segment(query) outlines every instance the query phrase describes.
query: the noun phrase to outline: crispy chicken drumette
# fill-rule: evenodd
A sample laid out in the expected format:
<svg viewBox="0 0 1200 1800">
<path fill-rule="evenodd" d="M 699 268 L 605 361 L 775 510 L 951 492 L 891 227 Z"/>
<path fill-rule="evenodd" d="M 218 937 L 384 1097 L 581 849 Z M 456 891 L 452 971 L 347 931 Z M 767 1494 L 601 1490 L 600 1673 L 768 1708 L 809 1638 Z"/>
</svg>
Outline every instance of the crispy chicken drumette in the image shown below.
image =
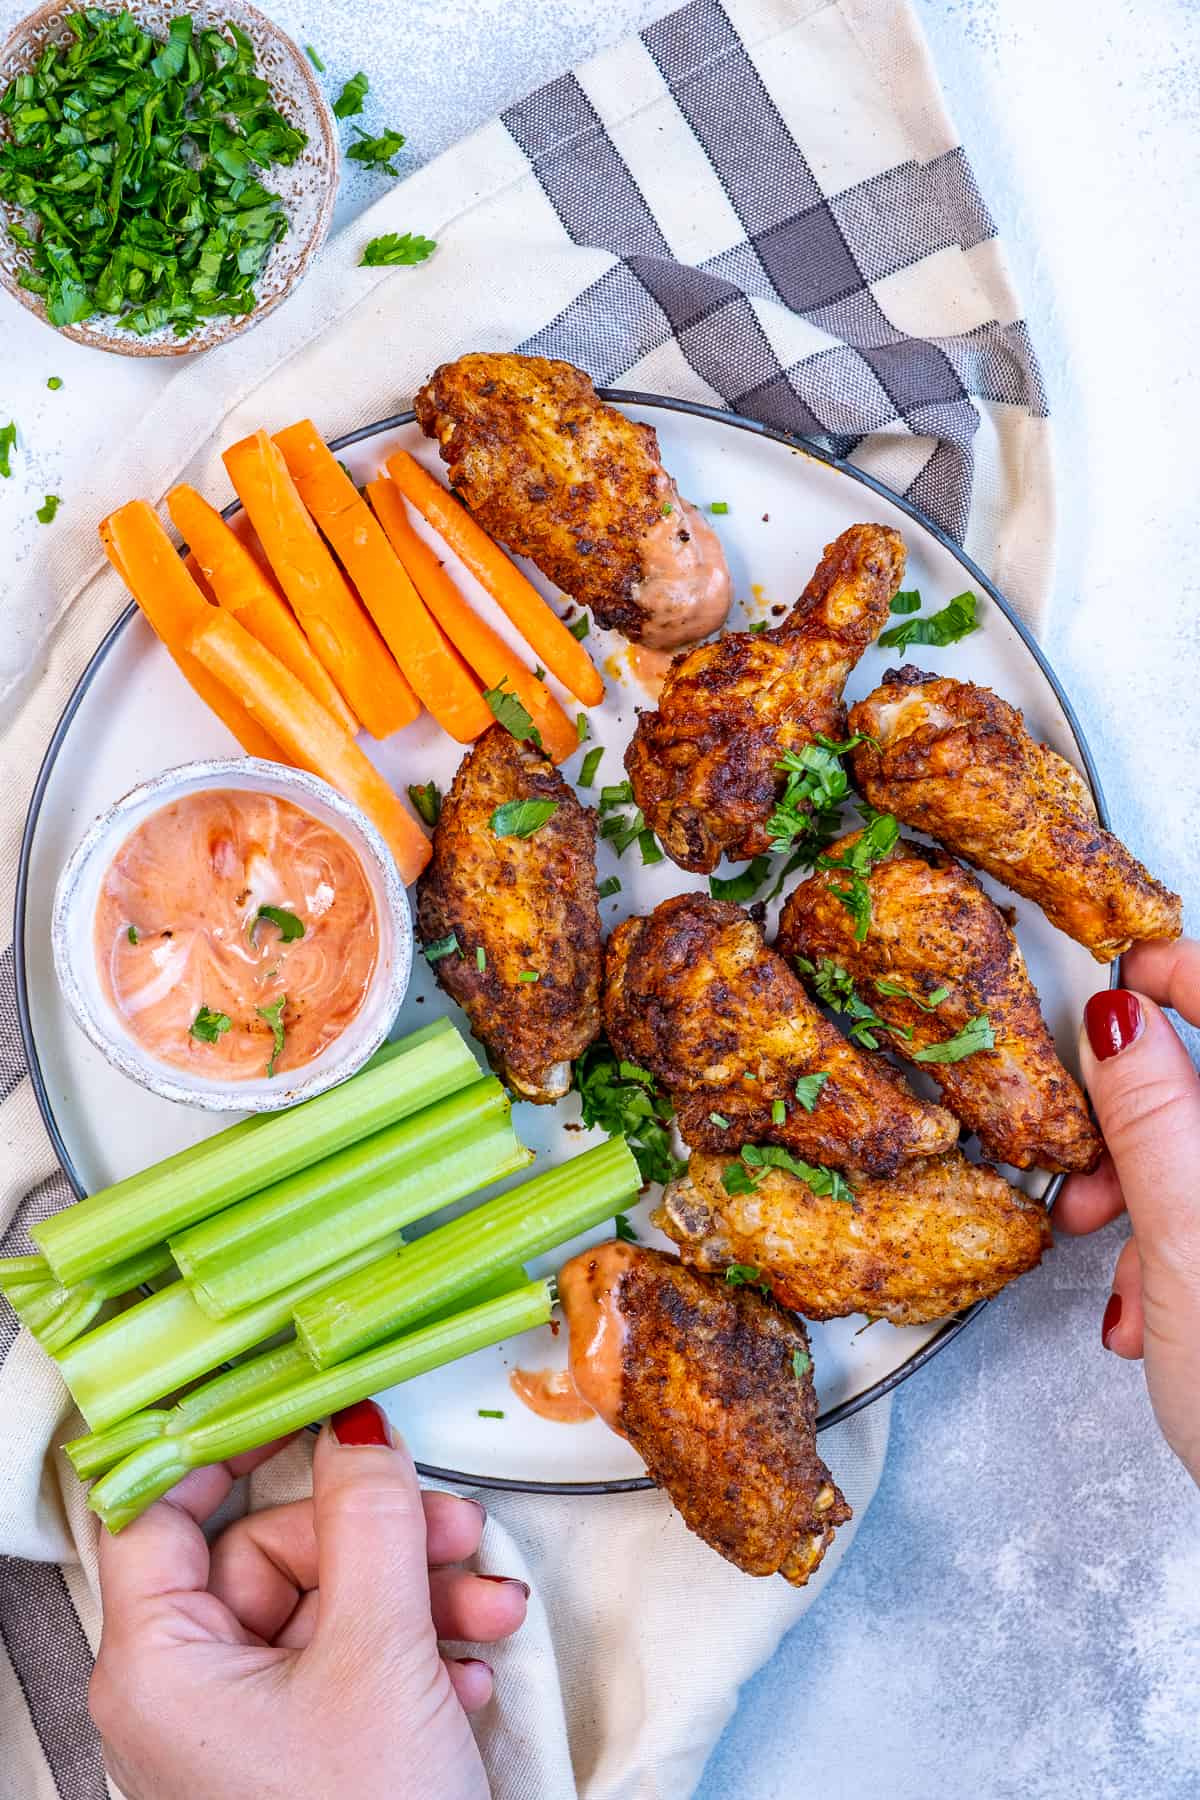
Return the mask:
<svg viewBox="0 0 1200 1800">
<path fill-rule="evenodd" d="M 493 538 L 529 558 L 579 605 L 591 609 L 598 623 L 654 648 L 671 649 L 695 642 L 723 625 L 731 599 L 730 578 L 719 539 L 695 508 L 682 499 L 661 461 L 656 433 L 599 399 L 588 376 L 567 362 L 508 353 L 474 353 L 440 366 L 413 400 L 417 418 L 426 434 L 437 439 L 454 489 Z"/>
<path fill-rule="evenodd" d="M 785 621 L 761 633 L 731 632 L 674 660 L 655 711 L 643 711 L 624 759 L 638 805 L 672 859 L 682 868 L 705 873 L 715 868 L 722 855 L 742 861 L 768 849 L 768 824 L 786 780 L 777 766 L 785 752 L 799 750 L 818 734 L 837 739 L 844 737 L 843 687 L 852 669 L 884 625 L 906 563 L 900 534 L 877 524 L 860 524 L 848 528 L 826 549 L 814 575 Z"/>
<path fill-rule="evenodd" d="M 902 840 L 865 878 L 871 901 L 870 927 L 863 941 L 856 940 L 854 919 L 832 891 L 840 884 L 837 872 L 816 873 L 792 891 L 781 916 L 776 948 L 781 954 L 819 965 L 830 962 L 850 976 L 861 1000 L 898 1032 L 881 1035 L 884 1046 L 905 1059 L 947 1044 L 972 1021 L 985 1014 L 995 1043 L 954 1061 L 923 1060 L 947 1108 L 979 1139 L 985 1155 L 1018 1167 L 1060 1171 L 1093 1169 L 1103 1149 L 1080 1088 L 1058 1059 L 1012 929 L 972 874 L 946 854 Z M 860 833 L 830 845 L 830 854 L 843 855 Z"/>
<path fill-rule="evenodd" d="M 676 1106 L 680 1131 L 690 1146 L 736 1156 L 744 1143 L 781 1145 L 806 1162 L 890 1173 L 908 1158 L 938 1153 L 956 1142 L 959 1124 L 944 1110 L 920 1100 L 882 1059 L 858 1051 L 815 1008 L 785 961 L 764 944 L 760 930 L 738 906 L 687 893 L 662 902 L 649 917 L 627 919 L 610 936 L 606 964 L 605 1027 L 617 1055 L 652 1072 Z M 797 1078 L 819 1074 L 825 1077 L 809 1108 L 797 1098 Z"/>
<path fill-rule="evenodd" d="M 614 1241 L 578 1255 L 559 1274 L 559 1291 L 569 1323 L 571 1369 L 575 1386 L 611 1428 L 627 1437 L 694 1532 L 736 1566 L 756 1576 L 780 1573 L 795 1586 L 806 1584 L 850 1510 L 815 1449 L 816 1403 L 808 1341 L 803 1325 L 750 1289 L 704 1278 L 661 1251 Z"/>
<path fill-rule="evenodd" d="M 427 947 L 453 935 L 458 947 L 432 965 L 440 985 L 462 1006 L 496 1069 L 523 1098 L 550 1103 L 569 1091 L 572 1062 L 597 1036 L 600 1023 L 601 935 L 595 873 L 595 812 L 583 806 L 542 753 L 497 725 L 483 735 L 460 764 L 434 833 L 432 859 L 418 886 L 417 922 L 420 940 Z M 500 835 L 493 825 L 494 813 L 507 801 L 550 800 L 557 810 L 529 836 Z"/>
<path fill-rule="evenodd" d="M 984 687 L 925 674 L 909 666 L 887 674 L 881 686 L 851 710 L 850 728 L 871 738 L 852 753 L 856 780 L 871 804 L 938 839 L 943 845 L 1041 906 L 1052 923 L 1107 964 L 1137 940 L 1178 937 L 1182 927 L 1181 900 L 1148 873 L 1119 840 L 1100 827 L 1087 783 L 1068 762 L 1028 735 L 1020 712 Z"/>
</svg>

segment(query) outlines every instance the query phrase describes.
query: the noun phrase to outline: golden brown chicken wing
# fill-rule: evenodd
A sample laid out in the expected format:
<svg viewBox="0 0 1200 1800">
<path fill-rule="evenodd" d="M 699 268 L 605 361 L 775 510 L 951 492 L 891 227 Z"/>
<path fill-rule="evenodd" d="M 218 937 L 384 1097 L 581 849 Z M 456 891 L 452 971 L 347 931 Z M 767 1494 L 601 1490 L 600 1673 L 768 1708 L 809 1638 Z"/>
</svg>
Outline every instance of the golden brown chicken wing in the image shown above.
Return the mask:
<svg viewBox="0 0 1200 1800">
<path fill-rule="evenodd" d="M 575 1257 L 559 1274 L 559 1291 L 569 1323 L 571 1372 L 577 1389 L 614 1430 L 627 1437 L 694 1532 L 736 1566 L 753 1575 L 783 1574 L 793 1585 L 804 1586 L 850 1511 L 815 1446 L 816 1404 L 808 1339 L 803 1325 L 749 1289 L 706 1279 L 663 1252 L 612 1241 Z"/>
<path fill-rule="evenodd" d="M 786 778 L 777 766 L 785 752 L 798 750 L 820 734 L 840 740 L 844 733 L 843 685 L 857 661 L 882 628 L 903 575 L 906 551 L 897 531 L 865 523 L 850 527 L 827 547 L 813 577 L 782 625 L 759 633 L 731 632 L 674 660 L 655 711 L 643 711 L 624 759 L 637 802 L 671 858 L 684 869 L 708 873 L 723 855 L 739 861 L 766 851 L 771 841 L 768 826 Z"/>
<path fill-rule="evenodd" d="M 871 804 L 932 835 L 951 850 L 1039 904 L 1051 922 L 1107 964 L 1139 939 L 1178 937 L 1182 928 L 1181 900 L 1149 874 L 1118 839 L 1100 827 L 1087 783 L 1065 760 L 1027 734 L 1021 713 L 984 687 L 925 674 L 910 665 L 887 673 L 881 686 L 851 710 L 851 729 L 871 737 L 853 753 L 855 778 Z"/>
<path fill-rule="evenodd" d="M 728 1193 L 724 1185 L 725 1158 L 693 1154 L 687 1174 L 667 1187 L 654 1221 L 678 1243 L 685 1261 L 700 1269 L 717 1272 L 734 1264 L 758 1270 L 779 1302 L 817 1320 L 864 1313 L 904 1326 L 937 1320 L 991 1295 L 1036 1265 L 1053 1240 L 1046 1211 L 987 1166 L 973 1165 L 955 1149 L 938 1157 L 906 1163 L 890 1180 L 856 1180 L 853 1204 L 816 1194 L 792 1173 L 769 1170 L 751 1192 Z"/>
<path fill-rule="evenodd" d="M 850 976 L 860 999 L 897 1033 L 881 1034 L 885 1048 L 922 1064 L 940 1087 L 942 1101 L 967 1129 L 978 1134 L 985 1155 L 1018 1167 L 1060 1171 L 1093 1169 L 1103 1148 L 1080 1089 L 1058 1059 L 1013 931 L 973 875 L 947 855 L 901 839 L 887 858 L 875 864 L 865 878 L 871 901 L 870 930 L 857 942 L 854 919 L 833 891 L 841 878 L 835 873 L 817 873 L 793 890 L 781 916 L 776 948 L 784 956 L 818 965 L 828 960 Z M 936 1061 L 937 1052 L 983 1015 L 995 1042 L 954 1061 Z M 855 834 L 830 847 L 830 854 L 844 855 L 861 834 Z"/>
<path fill-rule="evenodd" d="M 736 1157 L 744 1144 L 776 1144 L 810 1163 L 888 1173 L 911 1157 L 935 1154 L 956 1142 L 959 1124 L 946 1112 L 917 1098 L 885 1061 L 856 1050 L 814 1007 L 784 959 L 766 947 L 758 927 L 739 907 L 692 893 L 663 901 L 649 917 L 627 919 L 610 936 L 606 962 L 605 1027 L 616 1054 L 652 1072 L 675 1104 L 680 1132 L 690 1146 Z M 814 1094 L 807 1084 L 804 1103 L 797 1096 L 797 1078 L 824 1075 Z"/>
<path fill-rule="evenodd" d="M 464 1010 L 496 1069 L 523 1098 L 550 1103 L 568 1092 L 572 1062 L 597 1036 L 600 1023 L 601 934 L 595 875 L 595 813 L 582 805 L 542 753 L 497 726 L 486 732 L 460 764 L 434 833 L 432 859 L 418 886 L 417 921 L 420 940 L 427 949 L 453 936 L 457 947 L 433 963 L 438 982 Z M 530 821 L 496 816 L 498 808 L 521 800 L 553 803 L 554 813 L 525 837 L 512 830 Z"/>
<path fill-rule="evenodd" d="M 438 440 L 452 486 L 488 532 L 511 550 L 528 557 L 578 604 L 591 609 L 598 623 L 654 648 L 671 649 L 696 642 L 725 623 L 732 587 L 719 539 L 695 508 L 682 499 L 661 461 L 656 433 L 599 399 L 588 376 L 567 362 L 514 354 L 475 353 L 440 366 L 413 400 L 417 418 L 426 434 Z"/>
</svg>

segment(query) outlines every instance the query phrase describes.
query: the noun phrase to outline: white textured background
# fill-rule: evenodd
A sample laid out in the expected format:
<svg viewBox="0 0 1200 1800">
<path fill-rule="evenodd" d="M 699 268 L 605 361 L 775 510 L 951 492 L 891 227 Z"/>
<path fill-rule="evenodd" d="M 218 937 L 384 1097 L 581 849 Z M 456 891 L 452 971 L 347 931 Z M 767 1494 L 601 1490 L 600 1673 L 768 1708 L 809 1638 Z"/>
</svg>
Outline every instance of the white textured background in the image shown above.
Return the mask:
<svg viewBox="0 0 1200 1800">
<path fill-rule="evenodd" d="M 793 1800 L 1193 1800 L 1200 1791 L 1200 1498 L 1159 1443 L 1138 1371 L 1100 1350 L 1099 1321 L 1120 1236 L 1115 1228 L 1090 1244 L 1067 1243 L 898 1395 L 889 1469 L 851 1557 L 828 1593 L 748 1689 L 702 1783 L 701 1800 Z M 1200 410 L 1200 205 L 1200 9 L 1195 0 L 916 0 L 959 130 L 1007 246 L 1045 370 L 1057 429 L 1061 512 L 1058 596 L 1045 645 L 1085 723 L 1118 828 L 1191 903 L 1190 929 L 1200 935 L 1200 525 L 1194 441 Z M 411 168 L 543 80 L 666 9 L 627 1 L 414 0 L 392 9 L 350 0 L 268 0 L 281 25 L 322 52 L 331 87 L 362 66 L 373 82 L 366 118 L 405 129 Z M 27 451 L 0 497 L 0 544 L 11 563 L 39 530 L 31 515 L 48 489 L 71 503 L 71 471 L 121 429 L 104 404 L 105 359 L 57 339 L 9 302 L 0 300 L 0 419 L 17 418 Z M 379 177 L 351 170 L 338 209 L 343 221 L 379 193 Z M 138 369 L 147 402 L 169 371 L 150 362 Z M 0 33 L 27 10 L 23 0 L 0 0 Z"/>
</svg>

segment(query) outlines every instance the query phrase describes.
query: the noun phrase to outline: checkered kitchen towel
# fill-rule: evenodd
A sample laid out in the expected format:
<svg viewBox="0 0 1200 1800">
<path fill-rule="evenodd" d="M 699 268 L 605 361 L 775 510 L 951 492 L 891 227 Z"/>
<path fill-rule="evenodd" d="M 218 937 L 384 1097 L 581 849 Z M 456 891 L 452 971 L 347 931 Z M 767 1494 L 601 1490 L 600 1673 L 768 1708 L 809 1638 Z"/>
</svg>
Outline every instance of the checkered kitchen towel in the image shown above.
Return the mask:
<svg viewBox="0 0 1200 1800">
<path fill-rule="evenodd" d="M 112 456 L 62 485 L 71 504 L 0 603 L 0 686 L 7 729 L 0 757 L 0 903 L 10 896 L 31 775 L 74 680 L 125 596 L 97 555 L 93 522 L 133 492 L 157 501 L 180 478 L 223 500 L 219 444 L 310 412 L 332 436 L 400 408 L 436 362 L 470 348 L 515 346 L 576 361 L 598 380 L 728 406 L 830 446 L 909 496 L 976 557 L 1035 624 L 1048 595 L 1052 526 L 1048 431 L 1038 370 L 986 209 L 947 115 L 909 6 L 889 0 L 694 0 L 687 6 L 535 94 L 406 181 L 328 247 L 296 298 L 254 332 L 184 368 L 140 422 L 123 394 L 121 359 L 111 359 Z M 529 1578 L 536 1594 L 527 1628 L 497 1655 L 499 1699 L 483 1732 L 496 1792 L 545 1800 L 688 1795 L 744 1680 L 803 1611 L 853 1535 L 847 1527 L 819 1582 L 803 1594 L 743 1577 L 686 1535 L 661 1495 L 637 1495 L 590 1502 L 491 1496 L 484 1564 Z M 65 1398 L 47 1359 L 0 1317 L 0 1624 L 9 1654 L 0 1660 L 0 1794 L 92 1800 L 104 1792 L 99 1753 L 83 1712 L 88 1659 L 98 1632 L 92 1532 L 76 1486 L 44 1452 L 65 1435 Z M 23 1074 L 10 947 L 0 955 L 0 1252 L 26 1249 L 28 1225 L 68 1201 Z M 829 1431 L 822 1446 L 860 1517 L 874 1492 L 886 1443 L 886 1405 Z M 439 238 L 438 254 L 420 270 L 367 270 L 357 264 L 366 237 L 411 228 Z M 252 1505 L 303 1491 L 302 1444 L 255 1477 Z M 679 1632 L 679 1595 L 687 1593 L 686 1637 Z"/>
</svg>

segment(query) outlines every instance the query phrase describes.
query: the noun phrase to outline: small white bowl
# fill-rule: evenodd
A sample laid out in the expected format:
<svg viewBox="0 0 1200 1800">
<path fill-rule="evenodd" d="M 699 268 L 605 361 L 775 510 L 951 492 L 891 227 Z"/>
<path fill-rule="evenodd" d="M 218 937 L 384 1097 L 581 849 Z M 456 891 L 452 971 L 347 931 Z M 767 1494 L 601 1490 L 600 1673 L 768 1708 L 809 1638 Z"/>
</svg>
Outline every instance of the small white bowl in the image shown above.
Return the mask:
<svg viewBox="0 0 1200 1800">
<path fill-rule="evenodd" d="M 162 1098 L 211 1111 L 265 1112 L 286 1108 L 318 1095 L 355 1073 L 381 1045 L 399 1010 L 411 975 L 414 930 L 406 893 L 393 859 L 377 829 L 362 812 L 321 779 L 279 764 L 245 756 L 202 760 L 165 771 L 132 790 L 93 823 L 68 860 L 56 887 L 51 923 L 52 947 L 57 977 L 70 1010 L 83 1032 L 116 1069 Z M 361 1008 L 340 1036 L 303 1068 L 274 1076 L 226 1082 L 192 1075 L 147 1053 L 132 1037 L 106 995 L 95 961 L 94 920 L 102 882 L 121 843 L 152 813 L 182 796 L 212 788 L 233 788 L 266 793 L 290 801 L 342 833 L 356 851 L 371 888 L 378 916 L 379 948 L 375 970 Z"/>
</svg>

